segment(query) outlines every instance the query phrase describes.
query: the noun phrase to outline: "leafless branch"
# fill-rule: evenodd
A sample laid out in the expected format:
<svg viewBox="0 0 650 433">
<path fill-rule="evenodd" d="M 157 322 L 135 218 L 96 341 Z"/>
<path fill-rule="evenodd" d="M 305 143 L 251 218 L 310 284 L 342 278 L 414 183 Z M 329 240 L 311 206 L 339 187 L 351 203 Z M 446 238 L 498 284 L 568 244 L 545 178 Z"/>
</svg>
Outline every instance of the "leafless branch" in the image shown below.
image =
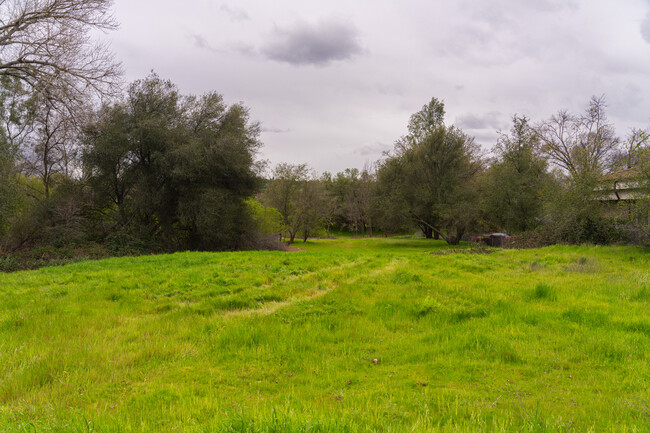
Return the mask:
<svg viewBox="0 0 650 433">
<path fill-rule="evenodd" d="M 117 23 L 110 14 L 111 0 L 8 0 L 0 2 L 0 75 L 17 78 L 58 105 L 68 107 L 76 101 L 85 99 L 90 92 L 98 96 L 111 95 L 118 90 L 121 66 L 114 58 L 107 45 L 96 43 L 91 39 L 90 32 L 96 30 L 109 31 L 117 28 Z"/>
</svg>

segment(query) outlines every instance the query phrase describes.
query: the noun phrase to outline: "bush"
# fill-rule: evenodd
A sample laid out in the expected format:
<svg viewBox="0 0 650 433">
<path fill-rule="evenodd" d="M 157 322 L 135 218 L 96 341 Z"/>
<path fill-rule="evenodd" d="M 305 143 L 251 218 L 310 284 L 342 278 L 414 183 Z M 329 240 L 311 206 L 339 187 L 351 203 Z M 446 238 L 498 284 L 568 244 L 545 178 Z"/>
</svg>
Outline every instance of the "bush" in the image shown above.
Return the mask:
<svg viewBox="0 0 650 433">
<path fill-rule="evenodd" d="M 533 230 L 513 235 L 504 243 L 504 247 L 511 248 L 537 248 L 561 243 L 576 244 L 592 243 L 596 244 L 628 243 L 632 238 L 630 234 L 616 224 L 614 220 L 598 216 L 591 216 L 583 219 L 570 219 L 547 223 Z"/>
</svg>

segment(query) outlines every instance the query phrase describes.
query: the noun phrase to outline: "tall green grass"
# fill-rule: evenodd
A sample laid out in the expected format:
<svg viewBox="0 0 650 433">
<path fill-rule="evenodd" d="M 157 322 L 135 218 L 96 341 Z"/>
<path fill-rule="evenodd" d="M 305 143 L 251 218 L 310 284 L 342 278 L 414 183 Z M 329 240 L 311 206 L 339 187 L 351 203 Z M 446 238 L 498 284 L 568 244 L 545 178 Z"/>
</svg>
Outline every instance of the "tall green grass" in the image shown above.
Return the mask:
<svg viewBox="0 0 650 433">
<path fill-rule="evenodd" d="M 430 254 L 446 247 L 440 242 L 417 239 L 344 239 L 300 243 L 301 252 L 182 253 L 149 257 L 113 259 L 0 275 L 0 431 L 89 432 L 138 432 L 161 431 L 212 432 L 361 432 L 488 431 L 493 432 L 648 431 L 650 424 L 650 262 L 648 252 L 638 248 L 558 246 L 534 250 L 500 250 L 491 254 Z"/>
</svg>

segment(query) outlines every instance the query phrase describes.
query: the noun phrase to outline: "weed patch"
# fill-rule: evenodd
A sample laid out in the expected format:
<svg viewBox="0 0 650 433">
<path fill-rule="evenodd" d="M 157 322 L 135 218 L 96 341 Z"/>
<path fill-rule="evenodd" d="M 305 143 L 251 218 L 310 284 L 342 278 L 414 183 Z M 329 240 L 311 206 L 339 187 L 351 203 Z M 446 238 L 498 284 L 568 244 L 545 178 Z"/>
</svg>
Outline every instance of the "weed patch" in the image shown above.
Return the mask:
<svg viewBox="0 0 650 433">
<path fill-rule="evenodd" d="M 540 301 L 540 300 L 555 301 L 557 300 L 557 293 L 552 287 L 545 283 L 538 283 L 535 287 L 530 296 L 530 299 Z"/>
</svg>

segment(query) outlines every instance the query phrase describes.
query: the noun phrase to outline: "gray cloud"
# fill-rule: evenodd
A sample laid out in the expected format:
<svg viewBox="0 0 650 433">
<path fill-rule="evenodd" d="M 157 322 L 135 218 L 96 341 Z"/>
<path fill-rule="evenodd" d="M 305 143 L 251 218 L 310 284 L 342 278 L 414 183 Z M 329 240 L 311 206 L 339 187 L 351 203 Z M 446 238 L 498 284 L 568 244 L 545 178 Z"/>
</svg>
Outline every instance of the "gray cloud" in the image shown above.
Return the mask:
<svg viewBox="0 0 650 433">
<path fill-rule="evenodd" d="M 485 150 L 490 148 L 496 143 L 497 137 L 497 132 L 479 132 L 471 134 L 475 139 L 475 142 L 479 144 Z"/>
<path fill-rule="evenodd" d="M 504 124 L 502 117 L 502 113 L 498 112 L 490 112 L 483 115 L 476 115 L 472 113 L 468 113 L 457 117 L 456 122 L 457 126 L 470 130 L 481 129 L 487 129 L 495 131 L 503 128 Z"/>
<path fill-rule="evenodd" d="M 257 55 L 257 49 L 252 45 L 241 42 L 235 42 L 228 44 L 230 50 L 240 54 L 246 56 L 252 57 Z"/>
<path fill-rule="evenodd" d="M 288 133 L 291 132 L 291 129 L 287 128 L 287 129 L 276 128 L 272 127 L 262 127 L 261 130 L 261 132 L 272 133 L 280 134 L 284 133 Z"/>
<path fill-rule="evenodd" d="M 401 85 L 397 84 L 376 84 L 375 88 L 379 94 L 386 95 L 396 95 L 400 96 L 404 95 L 404 91 Z"/>
<path fill-rule="evenodd" d="M 225 4 L 220 5 L 220 10 L 227 15 L 234 21 L 249 21 L 250 19 L 249 15 L 245 10 L 238 8 L 233 8 Z"/>
<path fill-rule="evenodd" d="M 314 24 L 301 22 L 288 29 L 275 29 L 270 40 L 261 50 L 263 55 L 269 59 L 294 65 L 311 65 L 324 66 L 334 61 L 347 60 L 362 52 L 356 28 L 349 22 L 331 19 Z"/>
<path fill-rule="evenodd" d="M 354 153 L 363 156 L 378 156 L 392 149 L 392 146 L 379 142 L 371 145 L 365 145 L 354 150 Z"/>
<path fill-rule="evenodd" d="M 643 37 L 646 42 L 650 43 L 650 12 L 648 12 L 645 17 L 641 25 L 641 33 Z"/>
<path fill-rule="evenodd" d="M 210 43 L 203 35 L 196 33 L 192 33 L 187 36 L 195 47 L 214 53 L 219 53 L 234 52 L 249 57 L 253 57 L 257 55 L 257 51 L 255 47 L 249 44 L 237 41 L 235 42 L 227 42 L 222 44 L 222 47 L 217 48 Z"/>
<path fill-rule="evenodd" d="M 205 37 L 199 34 L 190 34 L 189 37 L 195 47 L 202 49 L 209 50 L 207 51 L 217 52 L 218 50 L 210 45 L 210 44 Z"/>
</svg>

